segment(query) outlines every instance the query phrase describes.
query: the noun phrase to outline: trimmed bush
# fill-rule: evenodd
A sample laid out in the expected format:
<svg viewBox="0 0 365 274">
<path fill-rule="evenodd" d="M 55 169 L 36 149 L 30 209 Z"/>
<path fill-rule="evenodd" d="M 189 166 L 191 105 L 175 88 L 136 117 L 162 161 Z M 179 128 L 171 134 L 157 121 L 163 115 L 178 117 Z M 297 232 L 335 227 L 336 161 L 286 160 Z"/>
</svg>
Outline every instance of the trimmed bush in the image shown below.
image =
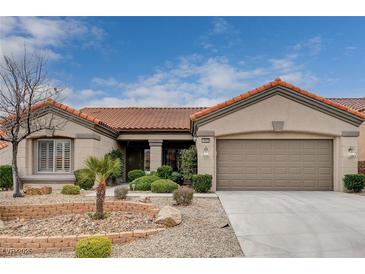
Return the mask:
<svg viewBox="0 0 365 274">
<path fill-rule="evenodd" d="M 95 178 L 90 178 L 92 177 L 86 178 L 85 178 L 80 174 L 82 173 L 84 169 L 74 170 L 75 179 L 76 177 L 75 185 L 78 185 L 81 189 L 88 190 L 89 190 L 94 186 Z"/>
<path fill-rule="evenodd" d="M 343 178 L 344 186 L 349 190 L 355 192 L 361 192 L 365 185 L 365 175 L 361 174 L 348 174 Z"/>
<path fill-rule="evenodd" d="M 183 176 L 185 180 L 191 180 L 193 175 L 197 173 L 197 151 L 195 145 L 193 145 L 188 149 L 184 149 L 180 151 L 180 159 L 181 165 L 179 171 Z"/>
<path fill-rule="evenodd" d="M 114 197 L 118 199 L 122 200 L 127 198 L 128 191 L 129 191 L 128 187 L 124 186 L 119 186 L 114 189 Z"/>
<path fill-rule="evenodd" d="M 118 172 L 112 174 L 109 178 L 109 179 L 113 184 L 116 183 L 117 179 L 122 178 L 123 176 L 124 159 L 124 155 L 122 151 L 118 149 L 115 149 L 105 155 L 112 157 L 111 158 L 114 160 L 119 159 L 120 161 L 120 168 L 118 171 Z"/>
<path fill-rule="evenodd" d="M 139 169 L 134 169 L 136 170 L 132 170 L 128 172 L 128 182 L 131 182 L 138 178 L 146 175 L 144 171 Z"/>
<path fill-rule="evenodd" d="M 158 176 L 157 171 L 151 171 L 146 175 L 151 176 Z"/>
<path fill-rule="evenodd" d="M 1 165 L 0 168 L 0 188 L 6 189 L 10 189 L 11 188 L 13 184 L 12 177 L 12 166 L 10 165 Z"/>
<path fill-rule="evenodd" d="M 165 179 L 169 179 L 169 178 L 171 175 L 173 171 L 172 167 L 168 165 L 164 165 L 162 166 L 157 169 L 157 173 L 159 177 Z"/>
<path fill-rule="evenodd" d="M 172 172 L 172 173 L 169 178 L 171 180 L 179 184 L 180 185 L 182 185 L 184 182 L 184 177 L 178 172 Z"/>
<path fill-rule="evenodd" d="M 90 237 L 82 239 L 77 242 L 76 249 L 76 257 L 79 258 L 106 258 L 111 256 L 112 252 L 112 241 L 108 238 L 104 236 L 92 236 L 94 237 Z"/>
<path fill-rule="evenodd" d="M 61 193 L 65 195 L 76 195 L 80 194 L 80 187 L 77 185 L 67 185 L 63 186 Z"/>
<path fill-rule="evenodd" d="M 175 190 L 178 189 L 179 185 L 169 179 L 161 179 L 154 181 L 151 185 L 151 191 L 155 193 L 171 193 Z"/>
<path fill-rule="evenodd" d="M 152 176 L 148 175 L 147 176 L 143 176 L 136 179 L 130 183 L 129 184 L 131 190 L 140 191 L 150 191 L 151 189 L 151 184 L 155 181 L 161 179 L 157 176 L 153 175 Z"/>
<path fill-rule="evenodd" d="M 173 192 L 173 198 L 175 201 L 177 205 L 187 205 L 191 204 L 193 197 L 193 191 L 191 188 L 187 187 L 179 187 L 178 189 Z"/>
<path fill-rule="evenodd" d="M 192 176 L 192 183 L 193 189 L 197 192 L 204 193 L 208 192 L 211 189 L 212 185 L 212 176 L 208 174 L 197 174 Z"/>
</svg>

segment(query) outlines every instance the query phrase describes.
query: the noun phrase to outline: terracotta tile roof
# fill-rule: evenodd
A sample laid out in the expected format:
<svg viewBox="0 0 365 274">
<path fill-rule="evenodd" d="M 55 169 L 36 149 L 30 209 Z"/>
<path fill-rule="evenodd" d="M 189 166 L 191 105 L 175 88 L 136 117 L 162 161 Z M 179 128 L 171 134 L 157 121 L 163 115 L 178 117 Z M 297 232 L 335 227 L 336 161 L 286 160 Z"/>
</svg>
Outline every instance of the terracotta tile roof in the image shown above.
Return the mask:
<svg viewBox="0 0 365 274">
<path fill-rule="evenodd" d="M 327 99 L 305 90 L 299 88 L 278 78 L 275 80 L 255 89 L 249 91 L 212 107 L 207 109 L 205 109 L 191 115 L 191 118 L 193 121 L 201 117 L 231 105 L 237 102 L 248 98 L 254 95 L 265 91 L 271 88 L 281 86 L 290 89 L 299 93 L 305 95 L 329 105 L 345 111 L 362 118 L 365 118 L 365 114 L 359 112 L 353 109 L 334 101 Z"/>
<path fill-rule="evenodd" d="M 361 98 L 326 98 L 332 101 L 348 107 L 355 110 L 362 112 L 365 112 L 365 97 Z"/>
<path fill-rule="evenodd" d="M 8 146 L 9 144 L 9 143 L 4 141 L 0 141 L 0 150 Z M 0 135 L 1 137 L 4 133 L 4 132 L 0 130 Z"/>
<path fill-rule="evenodd" d="M 172 107 L 166 108 L 148 107 L 144 108 L 138 107 L 114 108 L 96 108 L 90 107 L 81 109 L 82 112 L 97 118 L 101 120 L 118 131 L 141 131 L 145 130 L 166 131 L 190 131 L 190 115 L 206 108 L 198 107 Z"/>
</svg>

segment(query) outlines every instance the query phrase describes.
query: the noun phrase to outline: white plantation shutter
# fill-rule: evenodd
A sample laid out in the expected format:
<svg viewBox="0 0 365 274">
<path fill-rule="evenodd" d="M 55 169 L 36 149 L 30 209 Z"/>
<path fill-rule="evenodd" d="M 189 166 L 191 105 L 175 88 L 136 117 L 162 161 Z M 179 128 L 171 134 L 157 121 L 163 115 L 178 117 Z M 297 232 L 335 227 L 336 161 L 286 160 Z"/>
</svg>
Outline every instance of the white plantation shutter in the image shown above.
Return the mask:
<svg viewBox="0 0 365 274">
<path fill-rule="evenodd" d="M 44 172 L 53 172 L 53 141 L 40 141 L 39 143 L 38 156 L 38 170 Z"/>
<path fill-rule="evenodd" d="M 70 155 L 70 141 L 66 140 L 67 141 L 55 141 L 56 145 L 56 157 L 55 155 L 56 161 L 56 167 L 55 171 L 58 172 L 69 172 L 70 170 L 70 160 L 71 162 Z"/>
<path fill-rule="evenodd" d="M 71 172 L 71 140 L 40 140 L 38 144 L 38 171 L 43 172 Z"/>
</svg>

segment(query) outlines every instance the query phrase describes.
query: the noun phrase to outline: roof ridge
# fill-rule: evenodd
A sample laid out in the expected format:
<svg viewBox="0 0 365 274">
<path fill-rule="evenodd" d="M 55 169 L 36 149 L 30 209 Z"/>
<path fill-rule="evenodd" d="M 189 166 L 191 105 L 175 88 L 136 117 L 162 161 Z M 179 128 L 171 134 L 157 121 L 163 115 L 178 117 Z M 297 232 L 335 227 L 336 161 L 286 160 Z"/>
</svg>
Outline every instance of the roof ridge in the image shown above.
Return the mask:
<svg viewBox="0 0 365 274">
<path fill-rule="evenodd" d="M 208 106 L 198 107 L 181 107 L 177 106 L 179 107 L 85 107 L 80 109 L 79 111 L 81 111 L 87 109 L 202 109 L 209 108 Z"/>
<path fill-rule="evenodd" d="M 252 89 L 248 91 L 209 108 L 195 113 L 190 116 L 191 120 L 195 120 L 203 116 L 236 103 L 247 98 L 272 88 L 280 86 L 286 88 L 290 89 L 297 92 L 322 102 L 326 104 L 337 108 L 362 118 L 365 118 L 365 114 L 348 107 L 336 102 L 308 91 L 300 88 L 288 82 L 284 81 L 280 78 L 276 78 L 275 80 L 261 86 L 257 88 Z"/>
</svg>

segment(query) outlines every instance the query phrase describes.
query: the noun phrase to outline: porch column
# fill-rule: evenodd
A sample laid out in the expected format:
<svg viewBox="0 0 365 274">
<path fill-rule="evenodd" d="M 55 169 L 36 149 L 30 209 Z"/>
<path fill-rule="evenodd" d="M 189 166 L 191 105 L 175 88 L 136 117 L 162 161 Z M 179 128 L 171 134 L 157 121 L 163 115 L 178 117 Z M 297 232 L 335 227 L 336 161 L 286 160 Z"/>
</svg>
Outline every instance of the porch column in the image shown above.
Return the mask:
<svg viewBox="0 0 365 274">
<path fill-rule="evenodd" d="M 150 170 L 152 171 L 156 171 L 158 167 L 160 167 L 162 164 L 162 148 L 163 140 L 149 140 L 150 152 Z"/>
</svg>

